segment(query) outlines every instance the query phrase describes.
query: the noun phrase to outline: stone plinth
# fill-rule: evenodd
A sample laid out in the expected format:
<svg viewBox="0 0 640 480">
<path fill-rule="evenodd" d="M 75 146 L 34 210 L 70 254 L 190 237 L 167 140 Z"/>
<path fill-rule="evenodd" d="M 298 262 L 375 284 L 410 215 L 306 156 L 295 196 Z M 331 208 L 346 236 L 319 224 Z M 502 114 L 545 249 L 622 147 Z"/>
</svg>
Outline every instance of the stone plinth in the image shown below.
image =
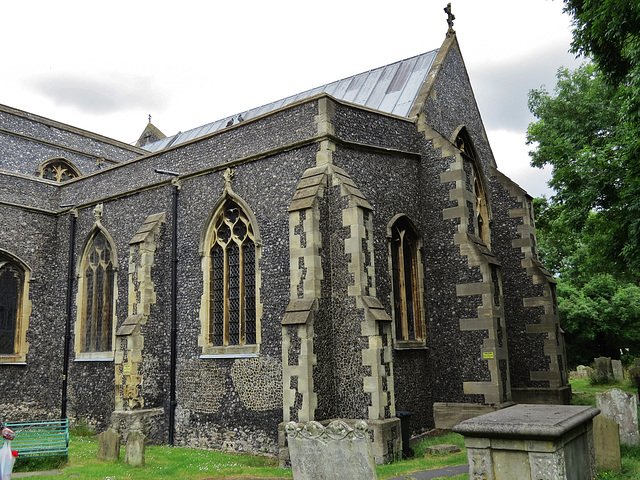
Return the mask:
<svg viewBox="0 0 640 480">
<path fill-rule="evenodd" d="M 453 431 L 464 434 L 469 466 L 469 478 L 491 480 L 592 480 L 596 475 L 592 425 L 592 420 L 599 412 L 597 408 L 580 406 L 523 404 L 511 407 L 467 420 L 454 427 Z"/>
<path fill-rule="evenodd" d="M 167 434 L 165 424 L 165 413 L 163 409 L 157 408 L 158 409 L 115 410 L 111 416 L 111 423 L 115 430 L 120 433 L 122 439 L 126 439 L 129 432 L 140 428 L 145 435 L 148 443 L 153 445 L 166 443 Z"/>
<path fill-rule="evenodd" d="M 358 421 L 352 430 L 344 421 L 333 421 L 326 427 L 314 420 L 305 424 L 298 424 L 290 421 L 285 428 L 289 449 L 294 480 L 332 480 L 339 479 L 362 480 L 373 480 L 377 479 L 367 424 L 363 421 Z"/>
</svg>

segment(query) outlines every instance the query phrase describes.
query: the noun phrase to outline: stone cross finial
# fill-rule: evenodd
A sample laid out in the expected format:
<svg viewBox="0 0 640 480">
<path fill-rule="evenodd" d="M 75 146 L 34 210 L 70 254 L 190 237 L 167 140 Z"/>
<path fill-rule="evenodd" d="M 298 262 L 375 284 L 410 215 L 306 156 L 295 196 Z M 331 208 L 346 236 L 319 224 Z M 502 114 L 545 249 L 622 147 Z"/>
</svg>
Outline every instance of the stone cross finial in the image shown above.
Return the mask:
<svg viewBox="0 0 640 480">
<path fill-rule="evenodd" d="M 452 14 L 451 7 L 451 3 L 448 3 L 447 7 L 443 9 L 448 15 L 448 17 L 447 22 L 449 27 L 447 33 L 448 36 L 453 35 L 455 34 L 455 30 L 453 28 L 453 22 L 455 19 L 455 15 Z"/>
<path fill-rule="evenodd" d="M 150 124 L 151 122 L 151 114 L 148 115 L 149 121 Z"/>
</svg>

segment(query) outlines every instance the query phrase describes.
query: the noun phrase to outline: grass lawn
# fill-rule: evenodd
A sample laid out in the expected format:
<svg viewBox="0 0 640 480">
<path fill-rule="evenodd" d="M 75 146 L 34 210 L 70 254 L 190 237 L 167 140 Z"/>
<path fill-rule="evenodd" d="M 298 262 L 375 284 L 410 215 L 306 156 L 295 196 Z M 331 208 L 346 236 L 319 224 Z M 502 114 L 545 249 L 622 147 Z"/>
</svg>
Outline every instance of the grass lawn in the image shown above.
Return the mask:
<svg viewBox="0 0 640 480">
<path fill-rule="evenodd" d="M 278 468 L 276 459 L 244 455 L 228 454 L 210 451 L 175 447 L 149 446 L 146 450 L 146 466 L 135 468 L 124 464 L 124 448 L 121 453 L 121 460 L 114 463 L 101 462 L 96 459 L 98 442 L 96 437 L 73 435 L 71 439 L 69 461 L 62 466 L 22 464 L 18 461 L 13 472 L 60 468 L 63 474 L 54 477 L 41 475 L 31 476 L 29 480 L 71 479 L 82 480 L 122 480 L 126 479 L 145 480 L 200 480 L 222 478 L 235 479 L 252 479 L 267 478 L 292 479 L 292 471 Z M 452 432 L 439 437 L 428 438 L 414 447 L 416 455 L 413 459 L 399 461 L 392 464 L 377 466 L 378 480 L 384 480 L 417 471 L 467 463 L 463 437 Z M 591 385 L 588 380 L 571 380 L 574 404 L 595 406 L 595 394 L 614 387 L 634 393 L 638 391 L 627 383 L 613 385 Z M 598 472 L 598 479 L 623 480 L 640 480 L 640 447 L 632 448 L 622 446 L 622 473 Z M 426 447 L 442 443 L 459 445 L 462 452 L 436 456 L 424 454 Z M 467 480 L 469 476 L 465 474 L 454 477 L 447 477 L 448 480 Z"/>
<path fill-rule="evenodd" d="M 62 469 L 62 474 L 54 477 L 41 475 L 29 476 L 29 480 L 73 479 L 80 480 L 122 480 L 126 479 L 145 480 L 200 480 L 221 478 L 246 479 L 270 478 L 287 479 L 292 478 L 291 470 L 277 468 L 277 459 L 246 455 L 228 454 L 210 451 L 177 447 L 150 446 L 146 448 L 146 466 L 135 468 L 124 464 L 124 447 L 121 451 L 121 460 L 115 463 L 100 462 L 96 459 L 98 443 L 97 437 L 71 436 L 69 461 L 61 466 L 45 459 L 38 464 L 16 462 L 14 472 L 39 470 Z M 414 471 L 467 463 L 465 452 L 445 455 L 423 457 L 427 446 L 443 443 L 455 444 L 464 448 L 464 441 L 461 435 L 450 433 L 442 437 L 430 438 L 415 446 L 416 458 L 377 467 L 378 478 L 382 480 Z M 466 480 L 467 476 L 448 477 L 454 479 Z"/>
</svg>

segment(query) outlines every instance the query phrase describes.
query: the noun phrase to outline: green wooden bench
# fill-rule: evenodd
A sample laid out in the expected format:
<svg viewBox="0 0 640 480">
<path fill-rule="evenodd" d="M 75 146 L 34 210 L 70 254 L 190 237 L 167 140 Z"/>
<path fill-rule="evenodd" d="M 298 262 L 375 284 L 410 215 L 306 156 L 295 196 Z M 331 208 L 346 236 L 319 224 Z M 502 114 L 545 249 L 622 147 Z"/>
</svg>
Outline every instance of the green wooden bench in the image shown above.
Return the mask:
<svg viewBox="0 0 640 480">
<path fill-rule="evenodd" d="M 68 428 L 68 419 L 58 419 L 54 420 L 49 420 L 26 422 L 8 422 L 4 425 L 15 432 L 15 438 L 11 443 L 12 450 L 18 451 L 18 458 L 31 457 L 68 456 L 69 435 Z"/>
</svg>

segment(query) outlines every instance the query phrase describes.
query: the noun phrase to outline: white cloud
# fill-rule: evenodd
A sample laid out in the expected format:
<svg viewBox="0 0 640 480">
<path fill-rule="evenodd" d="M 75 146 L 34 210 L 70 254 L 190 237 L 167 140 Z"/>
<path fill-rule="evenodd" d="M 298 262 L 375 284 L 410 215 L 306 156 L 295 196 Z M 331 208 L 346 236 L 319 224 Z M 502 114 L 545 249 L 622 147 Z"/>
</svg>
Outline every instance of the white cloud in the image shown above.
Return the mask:
<svg viewBox="0 0 640 480">
<path fill-rule="evenodd" d="M 547 183 L 551 177 L 551 166 L 541 169 L 530 167 L 530 158 L 528 154 L 530 147 L 526 145 L 525 134 L 502 129 L 486 131 L 499 170 L 534 197 L 545 195 L 549 197 L 553 194 L 553 190 L 548 187 Z"/>
</svg>

